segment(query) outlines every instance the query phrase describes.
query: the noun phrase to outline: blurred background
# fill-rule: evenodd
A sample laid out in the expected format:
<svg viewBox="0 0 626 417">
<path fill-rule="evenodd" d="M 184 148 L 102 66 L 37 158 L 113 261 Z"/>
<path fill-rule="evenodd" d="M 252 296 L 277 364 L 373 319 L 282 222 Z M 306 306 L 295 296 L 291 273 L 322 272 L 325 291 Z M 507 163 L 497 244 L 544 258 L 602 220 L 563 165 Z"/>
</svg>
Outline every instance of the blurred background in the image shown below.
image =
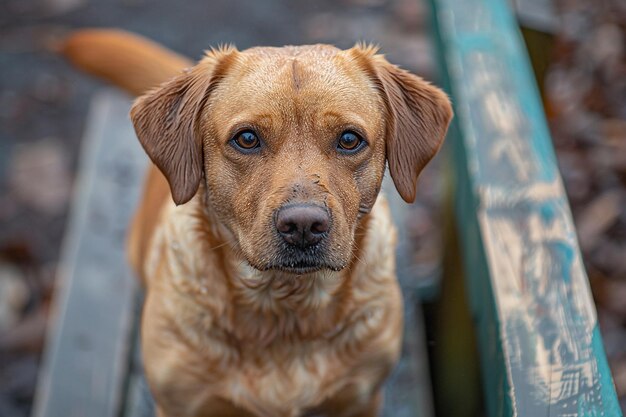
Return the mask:
<svg viewBox="0 0 626 417">
<path fill-rule="evenodd" d="M 252 46 L 315 43 L 330 43 L 346 48 L 361 40 L 377 42 L 390 60 L 437 83 L 437 75 L 429 37 L 427 6 L 418 0 L 323 0 L 319 1 L 259 0 L 208 1 L 204 0 L 0 0 L 0 417 L 28 417 L 32 404 L 49 311 L 49 305 L 76 176 L 77 163 L 91 96 L 103 85 L 72 69 L 54 50 L 62 36 L 77 27 L 119 27 L 139 33 L 197 60 L 210 45 L 233 42 L 240 50 Z M 622 407 L 626 411 L 626 2 L 622 0 L 560 0 L 550 4 L 550 15 L 528 16 L 517 1 L 520 21 L 532 56 L 562 174 L 578 230 L 580 242 L 596 303 L 607 354 Z M 415 260 L 425 266 L 424 279 L 432 279 L 441 263 L 440 164 L 435 164 L 421 177 L 418 199 L 408 228 L 415 243 Z"/>
</svg>

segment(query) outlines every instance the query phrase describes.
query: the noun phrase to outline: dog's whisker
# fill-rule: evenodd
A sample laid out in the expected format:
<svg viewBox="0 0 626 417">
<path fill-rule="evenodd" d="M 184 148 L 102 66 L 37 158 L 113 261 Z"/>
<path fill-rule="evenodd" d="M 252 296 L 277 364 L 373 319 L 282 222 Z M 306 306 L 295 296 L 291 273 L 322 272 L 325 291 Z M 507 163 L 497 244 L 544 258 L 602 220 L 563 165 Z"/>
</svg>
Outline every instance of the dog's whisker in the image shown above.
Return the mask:
<svg viewBox="0 0 626 417">
<path fill-rule="evenodd" d="M 237 242 L 234 240 L 228 240 L 230 241 L 226 241 L 216 246 L 209 248 L 208 251 L 212 251 L 220 248 L 230 244 L 234 244 Z"/>
<path fill-rule="evenodd" d="M 360 262 L 367 266 L 367 262 L 366 262 L 358 256 L 357 252 L 357 248 L 355 247 L 353 247 L 351 251 L 351 255 L 353 256 Z"/>
</svg>

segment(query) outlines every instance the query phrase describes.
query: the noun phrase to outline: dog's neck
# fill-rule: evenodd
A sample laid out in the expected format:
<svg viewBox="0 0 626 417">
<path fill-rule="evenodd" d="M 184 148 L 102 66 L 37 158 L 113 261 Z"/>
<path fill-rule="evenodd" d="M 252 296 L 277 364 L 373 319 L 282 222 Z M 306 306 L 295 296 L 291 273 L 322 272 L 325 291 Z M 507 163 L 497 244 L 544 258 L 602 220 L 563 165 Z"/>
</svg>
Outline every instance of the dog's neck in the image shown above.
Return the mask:
<svg viewBox="0 0 626 417">
<path fill-rule="evenodd" d="M 316 338 L 325 333 L 332 332 L 336 321 L 341 318 L 341 306 L 348 292 L 349 282 L 349 271 L 335 272 L 322 271 L 300 276 L 273 271 L 258 271 L 242 262 L 230 283 L 232 287 L 232 302 L 231 306 L 234 320 L 233 330 L 240 339 L 254 341 L 262 345 L 271 344 L 274 340 L 295 337 L 301 339 Z"/>
<path fill-rule="evenodd" d="M 194 199 L 186 205 L 170 208 L 177 212 L 170 217 L 161 237 L 172 257 L 167 264 L 171 268 L 169 284 L 204 308 L 208 308 L 221 317 L 220 323 L 225 326 L 224 330 L 239 339 L 265 345 L 287 338 L 312 339 L 331 336 L 338 331 L 337 323 L 346 323 L 346 316 L 359 301 L 352 288 L 353 281 L 367 275 L 367 267 L 359 258 L 369 259 L 374 265 L 381 254 L 381 248 L 392 247 L 393 232 L 384 208 L 376 210 L 362 218 L 356 233 L 355 259 L 342 271 L 325 270 L 300 276 L 273 270 L 260 272 L 249 265 L 234 246 L 232 237 L 226 228 L 213 218 L 200 199 Z M 372 233 L 380 235 L 382 228 L 387 237 L 372 239 Z M 373 233 L 371 224 L 378 230 Z"/>
<path fill-rule="evenodd" d="M 272 311 L 318 311 L 328 306 L 340 290 L 345 281 L 345 272 L 324 270 L 312 273 L 297 275 L 274 270 L 266 271 L 256 270 L 244 260 L 237 263 L 232 282 L 233 290 L 237 303 L 243 306 L 251 306 L 260 312 L 265 313 Z"/>
</svg>

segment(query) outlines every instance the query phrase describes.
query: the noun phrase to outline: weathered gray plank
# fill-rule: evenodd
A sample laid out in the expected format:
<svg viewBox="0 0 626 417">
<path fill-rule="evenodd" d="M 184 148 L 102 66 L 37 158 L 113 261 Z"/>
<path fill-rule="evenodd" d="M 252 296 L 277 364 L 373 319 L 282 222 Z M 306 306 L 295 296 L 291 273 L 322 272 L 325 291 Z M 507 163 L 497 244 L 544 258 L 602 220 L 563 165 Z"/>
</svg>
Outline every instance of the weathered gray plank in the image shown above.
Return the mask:
<svg viewBox="0 0 626 417">
<path fill-rule="evenodd" d="M 91 107 L 80 161 L 79 174 L 58 276 L 58 286 L 53 302 L 53 314 L 34 409 L 34 417 L 114 417 L 118 412 L 128 360 L 129 340 L 133 317 L 133 306 L 137 286 L 125 259 L 125 235 L 130 216 L 138 197 L 147 160 L 136 139 L 127 115 L 130 104 L 129 98 L 110 91 L 96 94 Z"/>
<path fill-rule="evenodd" d="M 594 308 L 570 213 L 538 94 L 515 20 L 506 2 L 498 0 L 431 0 L 443 71 L 456 108 L 456 119 L 450 137 L 454 153 L 457 221 L 462 236 L 468 291 L 481 351 L 484 388 L 487 410 L 490 416 L 622 416 L 603 348 Z"/>
<path fill-rule="evenodd" d="M 417 278 L 420 266 L 414 263 L 412 254 L 414 250 L 405 226 L 411 221 L 410 217 L 411 213 L 410 208 L 400 197 L 394 187 L 388 174 L 383 184 L 383 190 L 388 200 L 393 219 L 398 231 L 398 246 L 396 252 L 396 263 L 397 273 L 403 295 L 405 320 L 402 355 L 399 363 L 387 382 L 385 388 L 385 403 L 383 413 L 383 417 L 428 417 L 434 415 L 432 395 L 426 346 L 425 332 L 422 312 L 420 308 L 419 289 L 421 283 Z"/>
</svg>

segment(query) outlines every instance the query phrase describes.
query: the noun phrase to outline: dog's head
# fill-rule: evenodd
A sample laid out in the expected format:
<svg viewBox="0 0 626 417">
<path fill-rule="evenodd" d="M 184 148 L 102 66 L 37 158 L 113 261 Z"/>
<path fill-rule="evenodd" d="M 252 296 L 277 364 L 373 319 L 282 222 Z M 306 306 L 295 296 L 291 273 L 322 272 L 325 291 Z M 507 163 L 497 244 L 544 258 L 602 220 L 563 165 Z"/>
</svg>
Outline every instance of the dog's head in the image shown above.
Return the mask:
<svg viewBox="0 0 626 417">
<path fill-rule="evenodd" d="M 260 270 L 273 269 L 302 273 L 323 269 L 341 270 L 354 256 L 355 231 L 362 216 L 370 211 L 380 189 L 386 162 L 398 192 L 408 203 L 414 200 L 418 174 L 440 148 L 452 114 L 446 94 L 421 79 L 389 63 L 371 47 L 360 46 L 344 51 L 325 45 L 310 46 L 275 48 L 255 48 L 240 52 L 230 47 L 212 51 L 196 66 L 136 101 L 130 113 L 139 139 L 152 160 L 167 178 L 175 204 L 184 204 L 195 195 L 202 180 L 206 185 L 206 203 L 215 215 L 232 233 L 239 248 L 250 265 Z"/>
</svg>

